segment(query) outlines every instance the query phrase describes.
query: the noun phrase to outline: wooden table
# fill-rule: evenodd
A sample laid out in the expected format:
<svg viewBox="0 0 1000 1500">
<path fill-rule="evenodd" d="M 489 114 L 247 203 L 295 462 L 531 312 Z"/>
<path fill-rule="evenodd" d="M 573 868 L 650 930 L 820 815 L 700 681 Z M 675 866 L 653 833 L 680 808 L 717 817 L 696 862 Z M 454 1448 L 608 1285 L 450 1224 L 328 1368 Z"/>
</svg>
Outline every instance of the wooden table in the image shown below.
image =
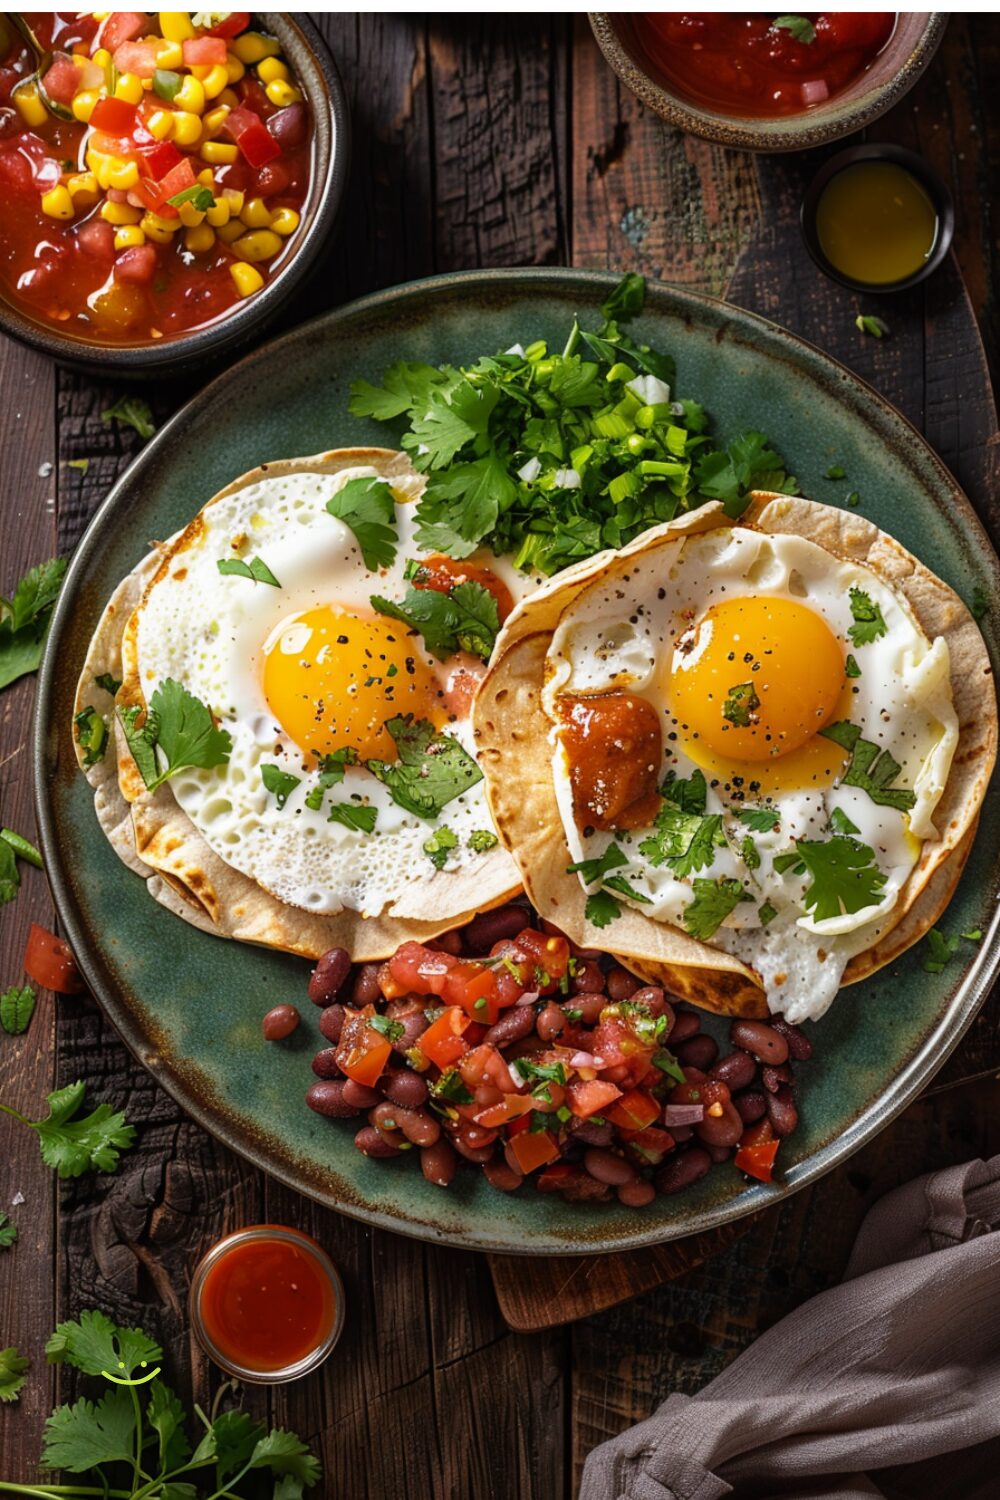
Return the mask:
<svg viewBox="0 0 1000 1500">
<path fill-rule="evenodd" d="M 27 1038 L 0 1038 L 2 1096 L 31 1114 L 53 1086 L 81 1076 L 95 1095 L 125 1105 L 141 1134 L 116 1175 L 58 1186 L 24 1133 L 0 1125 L 0 1208 L 18 1196 L 19 1244 L 0 1256 L 0 1344 L 16 1343 L 34 1365 L 18 1406 L 0 1406 L 0 1478 L 35 1479 L 41 1422 L 73 1382 L 44 1366 L 42 1344 L 57 1320 L 90 1305 L 155 1332 L 167 1348 L 171 1382 L 207 1405 L 219 1378 L 191 1344 L 183 1308 L 189 1274 L 204 1247 L 234 1225 L 271 1218 L 301 1225 L 320 1237 L 343 1268 L 350 1301 L 346 1334 L 321 1378 L 245 1397 L 250 1409 L 300 1432 L 323 1453 L 326 1495 L 342 1500 L 529 1500 L 570 1495 L 589 1447 L 647 1413 L 672 1390 L 694 1391 L 785 1311 L 838 1278 L 862 1212 L 875 1194 L 927 1166 L 1000 1150 L 996 995 L 941 1078 L 981 1080 L 927 1096 L 847 1166 L 760 1219 L 744 1239 L 681 1280 L 570 1329 L 517 1337 L 502 1324 L 482 1257 L 424 1246 L 359 1226 L 296 1197 L 224 1151 L 186 1119 L 128 1055 L 92 1003 L 43 997 Z M 601 61 L 582 16 L 322 16 L 345 79 L 354 117 L 354 168 L 339 240 L 326 273 L 295 311 L 298 317 L 375 288 L 453 267 L 553 263 L 631 268 L 767 310 L 846 358 L 918 419 L 985 507 L 995 449 L 995 415 L 954 402 L 970 374 L 947 363 L 949 319 L 969 316 L 954 272 L 899 305 L 899 337 L 881 346 L 852 333 L 857 298 L 818 285 L 791 235 L 797 182 L 812 164 L 731 153 L 667 130 L 622 89 Z M 131 432 L 103 426 L 99 414 L 121 390 L 63 372 L 13 343 L 0 343 L 0 588 L 55 550 L 68 554 L 100 499 L 138 446 Z M 956 255 L 994 367 L 1000 358 L 1000 313 L 995 294 L 1000 225 L 987 164 L 999 160 L 1000 19 L 956 15 L 935 63 L 915 92 L 870 134 L 921 148 L 956 189 Z M 3 820 L 31 834 L 33 819 L 27 745 L 33 686 L 28 679 L 0 696 L 0 774 Z M 15 979 L 29 921 L 53 922 L 44 877 L 28 870 L 18 901 L 0 914 L 1 984 Z M 191 391 L 179 387 L 152 393 L 161 419 Z"/>
</svg>

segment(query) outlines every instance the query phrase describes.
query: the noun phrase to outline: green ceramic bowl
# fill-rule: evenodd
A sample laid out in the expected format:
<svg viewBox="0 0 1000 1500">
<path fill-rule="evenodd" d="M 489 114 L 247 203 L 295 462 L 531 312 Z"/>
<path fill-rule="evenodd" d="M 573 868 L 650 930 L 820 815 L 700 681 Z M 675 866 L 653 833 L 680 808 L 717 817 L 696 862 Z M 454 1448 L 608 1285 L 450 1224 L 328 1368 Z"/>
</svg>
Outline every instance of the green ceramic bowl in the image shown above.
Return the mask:
<svg viewBox="0 0 1000 1500">
<path fill-rule="evenodd" d="M 308 967 L 294 958 L 214 939 L 177 920 L 148 897 L 142 883 L 121 865 L 97 827 L 89 786 L 76 769 L 70 727 L 74 684 L 90 633 L 112 588 L 143 554 L 148 540 L 178 529 L 223 483 L 260 462 L 358 442 L 387 443 L 387 429 L 346 415 L 349 383 L 398 359 L 459 362 L 541 336 L 560 349 L 575 316 L 596 326 L 597 309 L 616 281 L 607 274 L 540 269 L 456 274 L 376 294 L 307 324 L 237 364 L 194 398 L 150 443 L 110 494 L 77 550 L 59 602 L 40 679 L 34 754 L 41 838 L 58 909 L 89 984 L 137 1057 L 190 1114 L 227 1144 L 305 1194 L 375 1225 L 456 1245 L 530 1254 L 623 1249 L 700 1231 L 773 1203 L 842 1161 L 885 1125 L 923 1088 L 967 1028 L 995 973 L 1000 799 L 988 797 L 978 840 L 948 917 L 950 931 L 982 926 L 988 938 L 939 975 L 925 974 L 917 952 L 843 994 L 814 1032 L 815 1058 L 801 1069 L 801 1127 L 783 1151 L 783 1185 L 749 1187 L 731 1165 L 716 1169 L 689 1193 L 633 1212 L 614 1205 L 569 1205 L 526 1188 L 511 1197 L 493 1191 L 477 1173 L 461 1171 L 448 1191 L 428 1185 L 412 1160 L 370 1161 L 355 1151 L 352 1126 L 313 1115 L 304 1104 L 311 1051 L 319 1045 L 318 1012 L 304 1001 Z M 803 492 L 828 498 L 821 476 L 834 461 L 843 465 L 864 497 L 864 510 L 969 597 L 976 584 L 996 596 L 1000 570 L 986 535 L 954 481 L 912 427 L 862 382 L 809 345 L 757 317 L 716 301 L 653 285 L 637 331 L 677 357 L 679 390 L 706 403 L 723 435 L 751 425 L 769 432 L 801 478 Z M 299 1004 L 304 1021 L 289 1045 L 263 1042 L 260 1017 L 279 1000 Z"/>
</svg>

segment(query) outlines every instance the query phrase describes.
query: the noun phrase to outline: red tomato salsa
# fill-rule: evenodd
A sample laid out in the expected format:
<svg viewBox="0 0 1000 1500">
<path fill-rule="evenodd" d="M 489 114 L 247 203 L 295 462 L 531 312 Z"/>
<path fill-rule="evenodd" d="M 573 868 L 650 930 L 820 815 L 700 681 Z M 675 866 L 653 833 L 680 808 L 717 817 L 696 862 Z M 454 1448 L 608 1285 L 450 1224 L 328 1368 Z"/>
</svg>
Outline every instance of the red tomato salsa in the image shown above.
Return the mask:
<svg viewBox="0 0 1000 1500">
<path fill-rule="evenodd" d="M 799 114 L 842 93 L 862 75 L 887 44 L 895 27 L 896 13 L 811 13 L 776 17 L 766 13 L 661 13 L 638 13 L 634 19 L 637 40 L 669 86 L 699 105 L 734 116 L 777 117 Z"/>
<path fill-rule="evenodd" d="M 29 17 L 39 44 L 52 57 L 36 79 L 32 52 L 10 23 L 0 16 L 0 294 L 31 317 L 86 340 L 122 346 L 175 337 L 214 322 L 258 291 L 294 252 L 310 175 L 313 129 L 307 102 L 273 38 L 252 28 L 250 13 L 204 13 L 216 26 L 195 28 L 188 13 L 110 13 L 100 22 L 93 13 L 40 13 Z"/>
</svg>

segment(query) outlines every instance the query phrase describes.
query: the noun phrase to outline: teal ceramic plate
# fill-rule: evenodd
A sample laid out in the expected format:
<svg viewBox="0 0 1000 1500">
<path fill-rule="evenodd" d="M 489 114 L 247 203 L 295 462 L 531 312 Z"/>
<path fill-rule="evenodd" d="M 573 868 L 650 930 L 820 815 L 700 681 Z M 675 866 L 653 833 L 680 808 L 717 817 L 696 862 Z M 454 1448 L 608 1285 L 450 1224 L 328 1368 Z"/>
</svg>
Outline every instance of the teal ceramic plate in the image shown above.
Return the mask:
<svg viewBox="0 0 1000 1500">
<path fill-rule="evenodd" d="M 614 277 L 563 270 L 525 270 L 448 276 L 376 294 L 301 327 L 237 364 L 193 399 L 150 443 L 109 495 L 75 554 L 57 610 L 40 682 L 35 751 L 41 840 L 60 915 L 89 983 L 134 1053 L 187 1111 L 220 1139 L 290 1185 L 366 1222 L 422 1238 L 513 1253 L 565 1253 L 635 1247 L 706 1229 L 762 1207 L 832 1168 L 882 1128 L 921 1090 L 967 1028 L 995 973 L 1000 797 L 988 798 L 978 839 L 947 920 L 951 932 L 982 926 L 988 937 L 937 976 L 923 972 L 918 951 L 843 994 L 814 1032 L 815 1058 L 801 1069 L 801 1127 L 783 1151 L 783 1187 L 748 1186 L 731 1165 L 716 1169 L 691 1192 L 636 1212 L 609 1205 L 570 1205 L 527 1188 L 512 1196 L 497 1193 L 475 1172 L 460 1172 L 447 1192 L 427 1184 L 411 1159 L 371 1162 L 355 1151 L 351 1124 L 327 1121 L 305 1108 L 311 1054 L 320 1043 L 316 1010 L 304 1001 L 308 967 L 298 960 L 206 936 L 161 909 L 119 862 L 98 828 L 88 785 L 76 769 L 70 736 L 73 689 L 88 639 L 105 600 L 152 539 L 172 533 L 227 481 L 261 462 L 361 442 L 387 443 L 385 428 L 347 415 L 348 386 L 356 376 L 374 377 L 393 359 L 465 362 L 483 353 L 543 337 L 560 349 L 575 316 L 594 325 Z M 968 598 L 977 584 L 994 596 L 1000 587 L 997 559 L 966 498 L 918 434 L 868 387 L 815 349 L 767 322 L 724 304 L 659 286 L 650 288 L 639 332 L 676 356 L 679 390 L 705 402 L 724 436 L 749 425 L 768 432 L 799 476 L 803 492 L 828 500 L 827 467 L 842 463 L 869 516 L 923 557 Z M 299 1004 L 304 1020 L 291 1046 L 263 1042 L 260 1017 L 279 1000 Z"/>
</svg>

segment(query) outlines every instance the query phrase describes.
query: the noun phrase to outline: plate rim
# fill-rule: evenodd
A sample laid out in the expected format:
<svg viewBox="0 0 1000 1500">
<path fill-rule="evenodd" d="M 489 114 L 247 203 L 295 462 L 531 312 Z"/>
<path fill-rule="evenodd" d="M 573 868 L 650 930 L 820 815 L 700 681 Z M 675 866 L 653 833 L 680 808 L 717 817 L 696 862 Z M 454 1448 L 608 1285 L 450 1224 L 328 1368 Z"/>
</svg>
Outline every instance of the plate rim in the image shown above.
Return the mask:
<svg viewBox="0 0 1000 1500">
<path fill-rule="evenodd" d="M 560 266 L 455 271 L 401 283 L 349 301 L 260 344 L 214 377 L 178 409 L 118 477 L 75 546 L 50 624 L 44 658 L 38 673 L 31 738 L 31 759 L 39 839 L 56 910 L 90 991 L 135 1059 L 193 1120 L 229 1150 L 301 1195 L 372 1227 L 455 1248 L 520 1256 L 618 1253 L 699 1234 L 781 1202 L 833 1170 L 887 1126 L 923 1091 L 964 1037 L 1000 972 L 1000 906 L 995 910 L 984 936 L 935 1025 L 921 1040 L 882 1094 L 852 1119 L 843 1133 L 819 1145 L 804 1161 L 789 1168 L 781 1185 L 754 1185 L 702 1211 L 697 1225 L 644 1227 L 638 1215 L 635 1228 L 612 1241 L 570 1243 L 549 1229 L 515 1246 L 466 1230 L 449 1228 L 335 1198 L 297 1169 L 295 1156 L 275 1161 L 267 1145 L 253 1138 L 237 1110 L 221 1112 L 153 1048 L 137 1016 L 108 975 L 100 945 L 77 910 L 59 842 L 50 789 L 58 761 L 59 727 L 53 717 L 57 656 L 78 599 L 80 579 L 126 494 L 168 446 L 191 412 L 234 381 L 238 384 L 246 367 L 321 328 L 412 299 L 455 291 L 460 285 L 504 283 L 528 289 L 557 281 L 609 292 L 621 277 L 617 272 Z M 760 314 L 716 298 L 647 277 L 647 290 L 679 306 L 758 327 L 779 340 L 793 356 L 806 352 L 915 439 L 913 456 L 931 467 L 951 492 L 963 522 L 962 532 L 975 538 L 999 586 L 1000 560 L 990 536 L 961 485 L 918 428 L 868 381 L 808 340 Z"/>
</svg>

